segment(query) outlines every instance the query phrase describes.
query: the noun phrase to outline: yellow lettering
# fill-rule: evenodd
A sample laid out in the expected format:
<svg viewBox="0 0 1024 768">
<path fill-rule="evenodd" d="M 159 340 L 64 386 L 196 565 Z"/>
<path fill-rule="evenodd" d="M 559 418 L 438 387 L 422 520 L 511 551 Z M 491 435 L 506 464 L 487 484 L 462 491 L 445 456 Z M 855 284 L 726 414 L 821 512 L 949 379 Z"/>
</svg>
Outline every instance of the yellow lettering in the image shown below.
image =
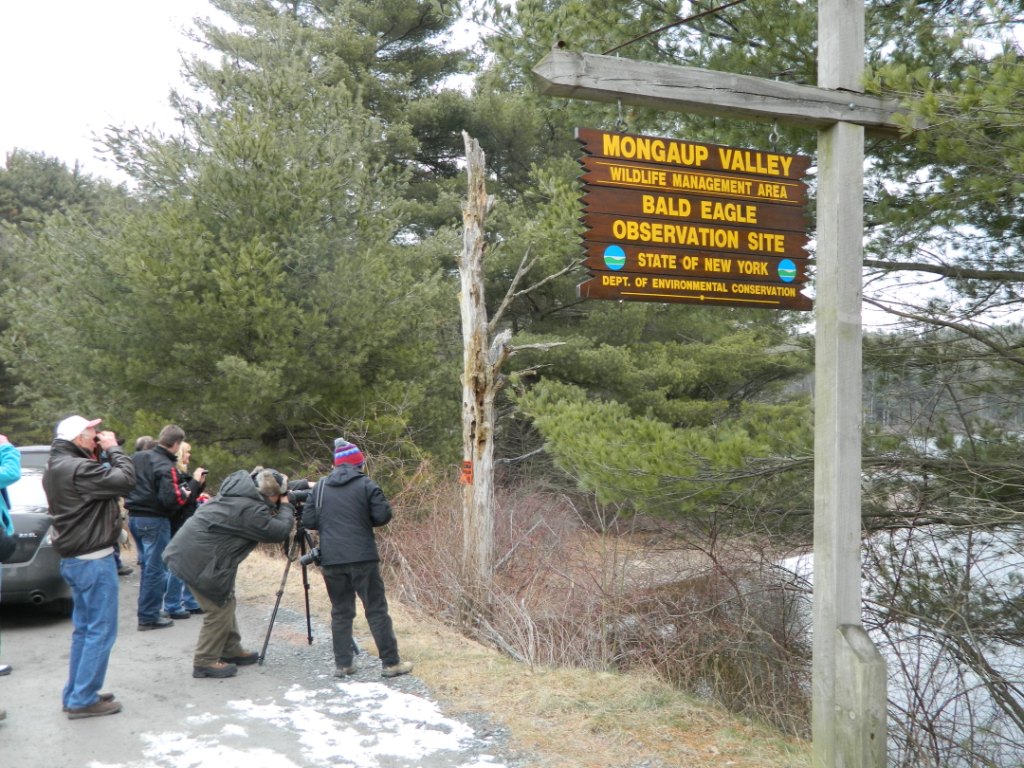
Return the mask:
<svg viewBox="0 0 1024 768">
<path fill-rule="evenodd" d="M 737 264 L 739 272 L 745 275 L 768 276 L 768 266 L 766 262 L 756 262 L 752 261 L 738 260 Z"/>
<path fill-rule="evenodd" d="M 753 232 L 747 232 L 748 247 L 756 252 L 785 253 L 785 248 L 784 235 L 775 233 Z"/>
<path fill-rule="evenodd" d="M 709 220 L 753 224 L 757 224 L 757 210 L 755 205 L 734 203 L 730 202 L 726 203 L 715 201 L 701 201 L 701 218 Z"/>
<path fill-rule="evenodd" d="M 704 257 L 704 270 L 710 272 L 720 272 L 729 273 L 732 259 L 713 257 Z"/>
<path fill-rule="evenodd" d="M 676 256 L 671 254 L 649 253 L 642 252 L 638 254 L 638 266 L 643 267 L 674 270 L 676 269 Z"/>
</svg>

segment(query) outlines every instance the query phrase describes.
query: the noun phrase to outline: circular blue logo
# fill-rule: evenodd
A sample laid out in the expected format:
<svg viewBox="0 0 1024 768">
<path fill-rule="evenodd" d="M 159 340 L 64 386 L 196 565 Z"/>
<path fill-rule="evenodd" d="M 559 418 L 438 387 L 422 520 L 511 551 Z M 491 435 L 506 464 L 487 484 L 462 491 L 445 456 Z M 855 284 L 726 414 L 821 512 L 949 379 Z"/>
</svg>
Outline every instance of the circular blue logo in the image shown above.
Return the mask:
<svg viewBox="0 0 1024 768">
<path fill-rule="evenodd" d="M 607 267 L 612 270 L 620 270 L 624 267 L 626 259 L 624 250 L 619 245 L 610 245 L 606 247 L 603 255 L 604 261 Z"/>
<path fill-rule="evenodd" d="M 777 271 L 780 279 L 784 282 L 788 283 L 794 281 L 797 275 L 797 269 L 795 263 L 789 259 L 783 259 L 778 263 Z"/>
</svg>

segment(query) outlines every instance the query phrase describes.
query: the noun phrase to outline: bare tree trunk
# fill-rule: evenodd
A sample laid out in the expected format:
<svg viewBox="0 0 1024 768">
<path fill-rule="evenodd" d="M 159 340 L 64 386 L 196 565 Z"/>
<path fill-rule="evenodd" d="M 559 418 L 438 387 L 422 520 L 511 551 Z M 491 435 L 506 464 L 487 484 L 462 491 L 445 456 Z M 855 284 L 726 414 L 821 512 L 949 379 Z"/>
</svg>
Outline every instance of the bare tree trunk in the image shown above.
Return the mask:
<svg viewBox="0 0 1024 768">
<path fill-rule="evenodd" d="M 493 567 L 493 445 L 494 401 L 501 384 L 499 369 L 507 354 L 508 333 L 499 334 L 493 346 L 489 343 L 488 317 L 485 303 L 483 259 L 484 245 L 484 221 L 493 201 L 486 192 L 484 154 L 476 140 L 463 131 L 467 157 L 468 196 L 463 208 L 464 235 L 459 265 L 461 281 L 460 299 L 464 352 L 462 416 L 463 420 L 463 585 L 466 592 L 461 614 L 464 622 L 474 622 L 476 617 L 487 617 Z"/>
</svg>

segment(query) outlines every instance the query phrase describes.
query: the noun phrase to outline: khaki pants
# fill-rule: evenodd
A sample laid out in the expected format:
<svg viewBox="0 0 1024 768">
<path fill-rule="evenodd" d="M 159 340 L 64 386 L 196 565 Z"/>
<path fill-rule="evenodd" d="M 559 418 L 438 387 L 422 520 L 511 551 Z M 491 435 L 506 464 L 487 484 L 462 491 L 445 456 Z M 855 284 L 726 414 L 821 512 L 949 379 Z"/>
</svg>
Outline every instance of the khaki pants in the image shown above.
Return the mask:
<svg viewBox="0 0 1024 768">
<path fill-rule="evenodd" d="M 207 667 L 216 664 L 221 658 L 236 657 L 244 654 L 235 614 L 236 601 L 233 593 L 223 605 L 219 605 L 203 594 L 193 586 L 189 585 L 193 595 L 205 612 L 194 655 L 194 667 Z"/>
</svg>

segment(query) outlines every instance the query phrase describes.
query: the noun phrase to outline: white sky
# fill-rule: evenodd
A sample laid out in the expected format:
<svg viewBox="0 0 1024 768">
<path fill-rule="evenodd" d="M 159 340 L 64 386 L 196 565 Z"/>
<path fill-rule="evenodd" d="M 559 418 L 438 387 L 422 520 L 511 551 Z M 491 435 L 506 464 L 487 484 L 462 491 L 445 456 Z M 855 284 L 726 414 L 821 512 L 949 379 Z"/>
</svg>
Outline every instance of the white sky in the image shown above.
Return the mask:
<svg viewBox="0 0 1024 768">
<path fill-rule="evenodd" d="M 96 155 L 93 136 L 102 134 L 106 126 L 153 127 L 166 131 L 175 131 L 174 114 L 168 104 L 169 90 L 180 85 L 181 50 L 196 51 L 185 35 L 193 17 L 215 17 L 215 11 L 206 0 L 52 0 L 43 2 L 0 0 L 0 156 L 1 162 L 11 150 L 18 148 L 53 155 L 72 167 L 77 160 L 86 173 L 119 180 L 112 165 Z"/>
</svg>

